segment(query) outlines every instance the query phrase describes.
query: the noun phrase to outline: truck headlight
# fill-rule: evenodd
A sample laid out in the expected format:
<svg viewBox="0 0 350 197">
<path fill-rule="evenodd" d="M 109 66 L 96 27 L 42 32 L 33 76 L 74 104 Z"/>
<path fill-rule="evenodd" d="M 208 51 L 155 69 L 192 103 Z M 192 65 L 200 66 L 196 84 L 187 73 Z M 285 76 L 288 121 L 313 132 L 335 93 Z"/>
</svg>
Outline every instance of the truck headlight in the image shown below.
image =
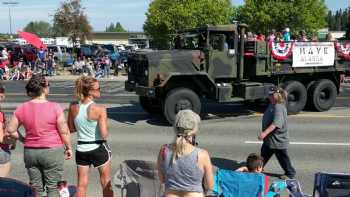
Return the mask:
<svg viewBox="0 0 350 197">
<path fill-rule="evenodd" d="M 148 70 L 145 70 L 144 72 L 145 76 L 148 76 Z"/>
<path fill-rule="evenodd" d="M 130 73 L 131 73 L 132 70 L 130 66 L 128 69 L 129 74 Z"/>
</svg>

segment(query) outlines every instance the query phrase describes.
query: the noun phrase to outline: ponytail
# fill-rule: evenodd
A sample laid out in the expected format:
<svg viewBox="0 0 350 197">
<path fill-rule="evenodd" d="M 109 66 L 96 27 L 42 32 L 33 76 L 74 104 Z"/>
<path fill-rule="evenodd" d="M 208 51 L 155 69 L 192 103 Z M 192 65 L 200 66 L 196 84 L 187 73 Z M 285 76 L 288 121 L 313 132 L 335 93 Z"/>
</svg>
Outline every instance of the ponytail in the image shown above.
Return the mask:
<svg viewBox="0 0 350 197">
<path fill-rule="evenodd" d="M 91 89 L 94 83 L 98 81 L 96 79 L 92 77 L 82 76 L 83 77 L 79 77 L 75 82 L 75 94 L 76 98 L 80 100 L 85 98 L 85 97 L 89 96 L 89 92 Z"/>
<path fill-rule="evenodd" d="M 174 149 L 174 153 L 172 157 L 172 161 L 173 163 L 180 157 L 184 154 L 186 146 L 186 143 L 189 143 L 189 139 L 187 139 L 193 135 L 191 134 L 179 134 L 175 136 Z"/>
</svg>

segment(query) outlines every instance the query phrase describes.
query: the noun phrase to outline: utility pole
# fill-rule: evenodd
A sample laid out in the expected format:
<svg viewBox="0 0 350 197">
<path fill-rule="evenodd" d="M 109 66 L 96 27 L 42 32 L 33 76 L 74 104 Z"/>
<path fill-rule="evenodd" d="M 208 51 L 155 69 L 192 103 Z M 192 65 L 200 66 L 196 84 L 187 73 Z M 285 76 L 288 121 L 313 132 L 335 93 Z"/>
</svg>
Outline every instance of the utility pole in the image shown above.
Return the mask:
<svg viewBox="0 0 350 197">
<path fill-rule="evenodd" d="M 11 6 L 17 5 L 19 3 L 15 1 L 6 1 L 1 3 L 4 5 L 7 5 L 8 6 L 9 14 L 9 33 L 11 40 L 12 38 L 12 23 L 11 10 Z"/>
</svg>

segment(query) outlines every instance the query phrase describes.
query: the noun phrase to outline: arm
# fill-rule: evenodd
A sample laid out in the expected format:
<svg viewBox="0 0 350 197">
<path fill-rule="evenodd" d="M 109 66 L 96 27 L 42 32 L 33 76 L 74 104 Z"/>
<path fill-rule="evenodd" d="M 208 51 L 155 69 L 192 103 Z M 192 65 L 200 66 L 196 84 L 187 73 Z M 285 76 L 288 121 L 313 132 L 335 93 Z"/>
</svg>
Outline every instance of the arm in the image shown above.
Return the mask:
<svg viewBox="0 0 350 197">
<path fill-rule="evenodd" d="M 204 177 L 204 184 L 205 190 L 212 190 L 214 186 L 214 184 L 213 171 L 211 162 L 209 154 L 206 150 L 202 150 L 199 155 L 200 159 L 199 161 L 202 163 L 203 163 Z"/>
<path fill-rule="evenodd" d="M 72 156 L 72 148 L 70 140 L 70 134 L 68 126 L 66 120 L 64 116 L 64 115 L 63 111 L 58 117 L 57 122 L 57 127 L 59 131 L 59 134 L 62 140 L 65 145 L 65 151 L 66 159 L 70 159 Z"/>
<path fill-rule="evenodd" d="M 5 132 L 3 128 L 3 122 L 0 122 L 0 143 L 3 143 L 5 134 Z"/>
<path fill-rule="evenodd" d="M 271 125 L 262 132 L 261 132 L 259 136 L 258 135 L 259 140 L 263 140 L 263 139 L 277 128 L 277 127 L 273 122 Z"/>
<path fill-rule="evenodd" d="M 161 184 L 165 182 L 165 178 L 164 174 L 163 169 L 161 166 L 163 162 L 163 155 L 162 157 L 164 150 L 164 144 L 159 152 L 157 162 L 157 167 L 159 179 Z"/>
<path fill-rule="evenodd" d="M 74 110 L 75 110 L 74 108 L 76 107 L 75 103 L 71 103 L 69 107 L 68 118 L 68 124 L 69 130 L 71 133 L 76 132 L 76 129 L 74 123 Z"/>
<path fill-rule="evenodd" d="M 21 135 L 19 135 L 18 130 L 19 125 L 20 125 L 18 120 L 16 116 L 14 114 L 11 119 L 9 123 L 6 128 L 6 132 L 5 133 L 6 137 L 17 139 L 22 142 L 24 142 L 24 137 Z"/>
<path fill-rule="evenodd" d="M 107 108 L 100 106 L 98 108 L 99 117 L 98 115 L 98 124 L 101 136 L 103 139 L 107 139 L 108 135 L 108 131 L 107 114 L 106 109 Z"/>
</svg>

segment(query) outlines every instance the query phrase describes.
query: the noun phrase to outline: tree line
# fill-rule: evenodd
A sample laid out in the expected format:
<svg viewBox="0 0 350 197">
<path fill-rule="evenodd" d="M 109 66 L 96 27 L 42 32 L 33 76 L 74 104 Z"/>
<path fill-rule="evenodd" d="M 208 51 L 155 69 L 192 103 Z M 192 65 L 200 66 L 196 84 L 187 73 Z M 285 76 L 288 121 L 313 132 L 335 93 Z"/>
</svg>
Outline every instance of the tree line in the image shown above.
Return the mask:
<svg viewBox="0 0 350 197">
<path fill-rule="evenodd" d="M 350 7 L 345 9 L 344 10 L 340 9 L 335 12 L 329 11 L 328 13 L 327 20 L 329 29 L 333 31 L 345 31 L 349 29 L 350 27 Z"/>
<path fill-rule="evenodd" d="M 207 25 L 229 24 L 238 21 L 249 25 L 249 31 L 267 34 L 272 29 L 279 31 L 289 26 L 292 34 L 297 34 L 302 30 L 306 31 L 309 35 L 314 34 L 320 29 L 328 26 L 330 30 L 346 30 L 350 31 L 350 7 L 343 10 L 339 10 L 334 13 L 330 12 L 325 4 L 325 0 L 290 1 L 280 0 L 245 0 L 244 5 L 240 6 L 233 5 L 230 0 L 152 0 L 146 13 L 146 20 L 143 26 L 144 31 L 152 40 L 155 47 L 162 48 L 167 48 L 171 36 L 181 29 L 192 28 Z M 69 0 L 61 3 L 60 8 L 55 12 L 52 28 L 49 23 L 41 21 L 29 23 L 24 30 L 38 34 L 40 36 L 68 36 L 74 41 L 79 39 L 81 42 L 90 37 L 92 29 L 82 6 L 79 0 Z M 115 22 L 106 27 L 105 32 L 125 32 L 125 30 L 119 22 Z"/>
</svg>

